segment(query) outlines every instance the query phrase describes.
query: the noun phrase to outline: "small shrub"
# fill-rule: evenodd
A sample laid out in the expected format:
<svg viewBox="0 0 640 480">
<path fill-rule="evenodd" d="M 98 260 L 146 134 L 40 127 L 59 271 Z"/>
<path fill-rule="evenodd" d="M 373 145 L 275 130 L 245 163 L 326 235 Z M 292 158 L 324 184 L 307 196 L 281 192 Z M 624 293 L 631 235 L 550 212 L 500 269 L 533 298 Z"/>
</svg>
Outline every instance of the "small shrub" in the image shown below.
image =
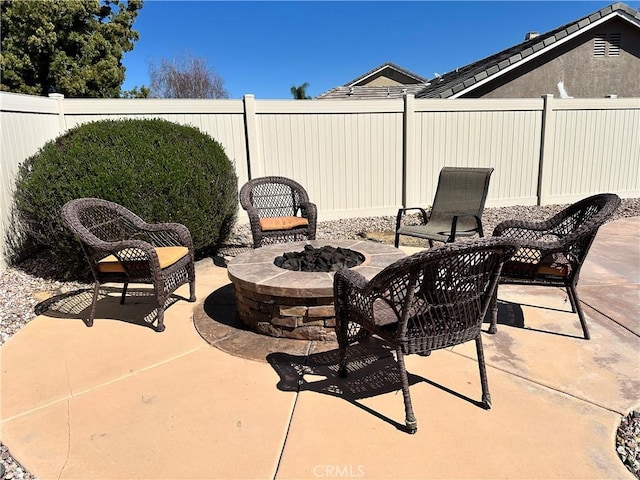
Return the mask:
<svg viewBox="0 0 640 480">
<path fill-rule="evenodd" d="M 89 271 L 79 244 L 64 224 L 60 214 L 61 208 L 68 200 L 83 197 L 103 198 L 125 206 L 149 223 L 164 222 L 179 222 L 189 227 L 197 256 L 215 252 L 229 235 L 237 214 L 237 179 L 233 165 L 218 142 L 194 127 L 184 126 L 158 119 L 128 119 L 100 121 L 80 125 L 47 144 L 36 154 L 25 161 L 20 167 L 15 186 L 13 243 L 22 247 L 31 246 L 48 249 L 53 261 L 62 268 L 61 275 L 66 278 L 85 276 Z M 14 258 L 20 247 L 14 244 Z"/>
</svg>

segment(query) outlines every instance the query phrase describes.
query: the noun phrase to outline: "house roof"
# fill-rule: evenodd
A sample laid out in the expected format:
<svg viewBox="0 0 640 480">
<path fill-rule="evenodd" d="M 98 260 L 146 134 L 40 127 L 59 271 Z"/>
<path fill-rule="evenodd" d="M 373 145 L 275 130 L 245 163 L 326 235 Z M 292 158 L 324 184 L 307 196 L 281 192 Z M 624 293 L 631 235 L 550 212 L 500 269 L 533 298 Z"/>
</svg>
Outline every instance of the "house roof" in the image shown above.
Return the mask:
<svg viewBox="0 0 640 480">
<path fill-rule="evenodd" d="M 416 80 L 414 83 L 426 83 L 429 81 L 427 79 L 401 67 L 395 64 L 390 62 L 386 62 L 356 78 L 345 84 L 344 86 L 348 87 L 355 86 L 371 77 L 372 77 L 386 69 L 394 70 L 406 76 Z"/>
<path fill-rule="evenodd" d="M 401 98 L 406 94 L 411 94 L 415 95 L 429 85 L 427 79 L 390 62 L 386 62 L 378 66 L 341 86 L 336 87 L 321 94 L 316 97 L 318 99 L 335 99 L 339 98 L 360 99 L 393 98 Z M 405 82 L 400 85 L 366 85 L 367 81 L 370 80 L 383 73 L 386 70 L 399 73 L 404 77 L 408 77 L 411 83 Z"/>
<path fill-rule="evenodd" d="M 334 88 L 316 97 L 318 99 L 360 99 L 364 100 L 373 99 L 402 98 L 407 94 L 415 95 L 419 92 L 423 91 L 430 83 L 419 83 L 415 84 L 388 86 L 342 86 Z"/>
<path fill-rule="evenodd" d="M 620 2 L 608 6 L 574 22 L 567 24 L 478 61 L 467 65 L 430 80 L 429 85 L 416 94 L 416 98 L 457 98 L 513 69 L 577 36 L 611 18 L 620 17 L 640 27 L 640 12 Z"/>
</svg>

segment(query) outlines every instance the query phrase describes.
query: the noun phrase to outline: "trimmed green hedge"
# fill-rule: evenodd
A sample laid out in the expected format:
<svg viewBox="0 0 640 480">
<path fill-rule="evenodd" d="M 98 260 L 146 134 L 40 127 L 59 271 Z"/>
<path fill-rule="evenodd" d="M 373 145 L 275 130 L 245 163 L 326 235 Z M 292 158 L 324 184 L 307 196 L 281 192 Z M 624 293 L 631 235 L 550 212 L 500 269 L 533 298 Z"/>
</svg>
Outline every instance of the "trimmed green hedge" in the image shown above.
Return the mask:
<svg viewBox="0 0 640 480">
<path fill-rule="evenodd" d="M 48 249 L 55 262 L 64 267 L 63 277 L 84 277 L 89 272 L 78 242 L 62 222 L 60 209 L 69 199 L 85 197 L 98 197 L 123 205 L 148 222 L 179 222 L 189 227 L 197 255 L 201 256 L 215 252 L 228 236 L 237 216 L 237 178 L 233 165 L 218 142 L 194 127 L 185 126 L 158 119 L 128 119 L 99 121 L 81 125 L 50 142 L 21 165 L 16 182 L 13 239 L 19 238 L 17 251 L 27 245 Z"/>
</svg>

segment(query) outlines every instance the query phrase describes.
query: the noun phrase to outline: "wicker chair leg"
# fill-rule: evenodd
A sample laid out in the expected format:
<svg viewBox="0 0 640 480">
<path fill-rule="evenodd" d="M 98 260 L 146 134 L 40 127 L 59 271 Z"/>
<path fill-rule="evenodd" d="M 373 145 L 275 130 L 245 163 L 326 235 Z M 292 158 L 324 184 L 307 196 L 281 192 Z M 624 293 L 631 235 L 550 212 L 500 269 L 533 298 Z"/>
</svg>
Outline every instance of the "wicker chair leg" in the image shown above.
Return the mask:
<svg viewBox="0 0 640 480">
<path fill-rule="evenodd" d="M 481 381 L 482 393 L 482 402 L 483 408 L 487 409 L 491 409 L 491 398 L 488 386 L 483 348 L 482 339 L 479 333 L 475 340 L 480 377 Z"/>
<path fill-rule="evenodd" d="M 127 291 L 128 285 L 128 284 L 126 281 L 123 286 L 121 298 L 120 303 L 122 306 L 125 302 L 125 299 Z"/>
<path fill-rule="evenodd" d="M 164 306 L 157 308 L 157 323 L 156 332 L 160 333 L 164 331 L 165 330 L 164 319 Z"/>
<path fill-rule="evenodd" d="M 586 340 L 590 340 L 590 334 L 583 311 L 581 307 L 580 302 L 576 288 L 573 284 L 567 287 L 568 295 L 571 303 L 573 311 L 577 313 L 580 321 L 583 332 L 584 337 Z"/>
<path fill-rule="evenodd" d="M 396 349 L 397 355 L 397 360 L 399 368 L 400 368 L 403 396 L 405 407 L 405 424 L 408 433 L 413 434 L 417 433 L 417 421 L 413 411 L 409 388 L 409 382 L 404 360 L 404 355 L 400 347 Z"/>
<path fill-rule="evenodd" d="M 190 302 L 194 302 L 196 301 L 195 288 L 195 280 L 190 282 L 190 295 L 189 300 Z"/>
<path fill-rule="evenodd" d="M 94 326 L 93 325 L 99 293 L 100 283 L 96 281 L 94 285 L 94 289 L 91 308 L 88 320 L 85 322 L 88 327 Z"/>
<path fill-rule="evenodd" d="M 489 314 L 490 318 L 490 325 L 487 333 L 493 334 L 497 333 L 497 322 L 498 310 L 497 297 L 498 289 L 496 285 L 489 305 L 487 310 Z"/>
<path fill-rule="evenodd" d="M 191 264 L 188 268 L 188 274 L 190 290 L 190 294 L 189 301 L 191 302 L 195 302 L 196 300 L 195 287 L 195 267 L 192 262 Z"/>
<path fill-rule="evenodd" d="M 347 366 L 347 346 L 340 344 L 339 347 L 339 363 L 338 374 L 340 378 L 346 378 L 348 373 Z"/>
<path fill-rule="evenodd" d="M 343 378 L 347 378 L 347 351 L 348 345 L 347 332 L 346 330 L 347 326 L 346 321 L 344 325 L 342 322 L 338 323 L 337 334 L 339 354 L 339 366 L 338 373 L 339 377 Z"/>
</svg>

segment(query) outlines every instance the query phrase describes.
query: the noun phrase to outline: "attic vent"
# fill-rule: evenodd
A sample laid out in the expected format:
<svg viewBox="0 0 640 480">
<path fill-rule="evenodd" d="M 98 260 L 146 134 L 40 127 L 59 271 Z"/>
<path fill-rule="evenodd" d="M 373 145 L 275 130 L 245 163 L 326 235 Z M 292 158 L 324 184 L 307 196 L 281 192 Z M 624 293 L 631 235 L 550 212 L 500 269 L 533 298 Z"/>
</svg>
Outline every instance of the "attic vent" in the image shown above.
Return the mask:
<svg viewBox="0 0 640 480">
<path fill-rule="evenodd" d="M 594 37 L 594 57 L 616 56 L 620 55 L 622 39 L 622 34 L 618 33 L 611 33 L 607 34 L 599 34 Z"/>
<path fill-rule="evenodd" d="M 602 34 L 604 35 L 597 35 L 594 39 L 594 57 L 604 57 L 606 52 L 606 35 Z"/>
<path fill-rule="evenodd" d="M 609 35 L 609 53 L 608 51 L 609 56 L 619 56 L 620 52 L 622 36 L 620 33 L 613 33 Z"/>
</svg>

